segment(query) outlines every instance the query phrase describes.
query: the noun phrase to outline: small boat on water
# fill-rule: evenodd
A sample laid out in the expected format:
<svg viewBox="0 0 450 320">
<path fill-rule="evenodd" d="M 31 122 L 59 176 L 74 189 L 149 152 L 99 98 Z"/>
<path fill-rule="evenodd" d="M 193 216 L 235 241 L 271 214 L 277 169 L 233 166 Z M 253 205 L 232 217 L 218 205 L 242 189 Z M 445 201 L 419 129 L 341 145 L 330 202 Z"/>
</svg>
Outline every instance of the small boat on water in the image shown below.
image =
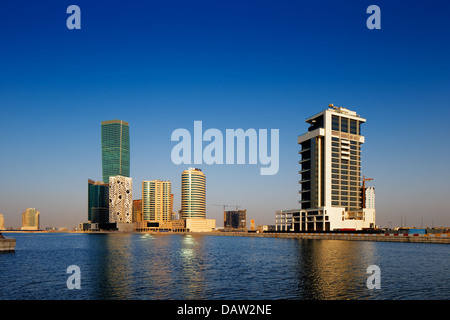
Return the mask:
<svg viewBox="0 0 450 320">
<path fill-rule="evenodd" d="M 0 234 L 0 252 L 2 252 L 15 251 L 16 241 L 16 239 L 4 237 L 1 232 Z"/>
</svg>

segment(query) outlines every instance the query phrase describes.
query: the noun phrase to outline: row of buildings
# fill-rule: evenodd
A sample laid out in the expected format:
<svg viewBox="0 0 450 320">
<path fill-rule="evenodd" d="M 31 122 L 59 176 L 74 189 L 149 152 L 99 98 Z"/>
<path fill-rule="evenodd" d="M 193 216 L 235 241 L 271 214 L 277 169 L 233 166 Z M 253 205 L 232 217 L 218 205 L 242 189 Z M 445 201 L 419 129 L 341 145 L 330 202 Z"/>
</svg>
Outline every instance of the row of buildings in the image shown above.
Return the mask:
<svg viewBox="0 0 450 320">
<path fill-rule="evenodd" d="M 197 232 L 215 230 L 215 219 L 206 219 L 206 176 L 199 168 L 190 168 L 181 173 L 181 209 L 177 216 L 173 211 L 173 195 L 171 189 L 171 181 L 151 180 L 142 182 L 142 192 L 141 199 L 133 200 L 133 180 L 130 176 L 130 144 L 129 123 L 121 120 L 111 120 L 101 122 L 102 171 L 103 181 L 95 181 L 88 178 L 88 222 L 80 224 L 80 229 L 85 230 L 153 231 L 190 231 Z"/>
<path fill-rule="evenodd" d="M 327 109 L 307 119 L 308 131 L 298 137 L 297 142 L 301 148 L 299 152 L 300 177 L 299 204 L 298 208 L 276 211 L 275 216 L 275 231 L 320 231 L 372 229 L 376 227 L 375 220 L 375 188 L 366 186 L 366 182 L 371 180 L 362 176 L 361 163 L 361 147 L 365 141 L 361 126 L 367 121 L 355 112 L 345 108 L 330 105 Z M 133 182 L 129 175 L 130 170 L 129 123 L 119 120 L 101 122 L 103 182 L 88 180 L 88 222 L 80 227 L 85 230 L 111 229 L 145 231 L 157 230 L 162 231 L 210 231 L 215 229 L 215 219 L 206 219 L 206 177 L 200 169 L 191 168 L 182 172 L 181 179 L 181 209 L 177 216 L 173 210 L 173 195 L 171 191 L 171 182 L 158 180 L 142 181 L 142 197 L 138 200 L 133 200 L 132 187 Z M 246 210 L 224 211 L 224 230 L 247 230 Z"/>
<path fill-rule="evenodd" d="M 300 149 L 299 153 L 300 177 L 299 204 L 298 208 L 276 211 L 275 216 L 275 231 L 307 231 L 360 230 L 375 228 L 375 188 L 366 186 L 366 182 L 371 180 L 362 176 L 361 163 L 361 148 L 365 141 L 361 126 L 367 121 L 355 112 L 345 108 L 330 105 L 327 109 L 307 119 L 308 131 L 297 138 Z M 206 176 L 200 169 L 190 168 L 181 173 L 181 210 L 175 215 L 173 208 L 173 198 L 171 181 L 151 180 L 142 182 L 142 193 L 140 199 L 133 201 L 133 180 L 130 176 L 130 142 L 129 123 L 120 120 L 101 121 L 102 181 L 88 180 L 88 222 L 80 224 L 79 228 L 83 230 L 163 231 L 211 231 L 216 229 L 215 220 L 206 218 Z M 247 210 L 224 211 L 224 230 L 247 231 Z M 40 212 L 34 208 L 28 208 L 22 214 L 22 230 L 39 230 L 39 220 Z M 4 228 L 4 219 L 0 214 L 0 229 Z"/>
<path fill-rule="evenodd" d="M 39 211 L 34 208 L 28 208 L 22 212 L 22 223 L 21 230 L 26 231 L 35 231 L 40 230 L 40 211 Z M 5 226 L 5 222 L 3 214 L 0 214 L 0 230 L 6 230 Z"/>
</svg>

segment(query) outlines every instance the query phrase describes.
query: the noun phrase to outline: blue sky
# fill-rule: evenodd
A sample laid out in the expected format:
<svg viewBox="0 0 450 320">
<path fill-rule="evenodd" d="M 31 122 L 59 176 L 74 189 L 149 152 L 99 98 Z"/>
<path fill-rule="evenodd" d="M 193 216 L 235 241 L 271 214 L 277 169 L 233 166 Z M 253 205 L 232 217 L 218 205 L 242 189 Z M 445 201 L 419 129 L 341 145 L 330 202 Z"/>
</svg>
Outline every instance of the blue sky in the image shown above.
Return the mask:
<svg viewBox="0 0 450 320">
<path fill-rule="evenodd" d="M 172 180 L 176 211 L 180 206 L 180 173 L 189 166 L 173 164 L 169 155 L 175 143 L 169 139 L 173 130 L 183 127 L 193 132 L 194 120 L 201 120 L 205 129 L 280 129 L 280 169 L 276 176 L 259 176 L 260 165 L 200 165 L 207 177 L 207 216 L 222 224 L 221 208 L 212 204 L 238 205 L 248 210 L 248 219 L 255 219 L 257 224 L 273 224 L 275 210 L 297 208 L 299 174 L 297 136 L 307 131 L 306 118 L 323 110 L 331 103 L 352 109 L 368 120 L 363 129 L 367 140 L 363 148 L 363 174 L 374 179 L 371 183 L 376 189 L 377 223 L 382 226 L 399 225 L 401 218 L 407 225 L 420 227 L 422 217 L 424 226 L 449 226 L 450 154 L 448 138 L 450 83 L 448 1 L 314 1 L 134 1 L 115 3 L 100 1 L 47 1 L 37 2 L 15 1 L 2 4 L 0 11 L 0 123 L 1 156 L 0 213 L 4 213 L 6 226 L 20 227 L 21 212 L 29 206 L 41 210 L 41 225 L 73 227 L 87 219 L 87 178 L 101 181 L 100 121 L 120 118 L 130 123 L 131 147 L 131 175 L 134 181 L 134 199 L 140 198 L 142 180 Z M 381 8 L 381 30 L 370 30 L 366 27 L 367 7 L 375 3 Z M 75 4 L 81 8 L 81 30 L 70 30 L 66 28 L 67 6 Z"/>
</svg>

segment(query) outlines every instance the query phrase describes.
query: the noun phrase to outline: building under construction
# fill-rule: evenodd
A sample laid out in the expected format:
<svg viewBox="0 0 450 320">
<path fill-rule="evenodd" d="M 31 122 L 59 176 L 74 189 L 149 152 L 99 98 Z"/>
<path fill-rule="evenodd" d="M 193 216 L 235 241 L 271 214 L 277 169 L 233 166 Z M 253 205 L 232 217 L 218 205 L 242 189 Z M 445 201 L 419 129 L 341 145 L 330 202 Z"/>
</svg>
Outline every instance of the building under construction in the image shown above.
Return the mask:
<svg viewBox="0 0 450 320">
<path fill-rule="evenodd" d="M 224 230 L 227 231 L 246 231 L 247 229 L 247 214 L 246 210 L 234 210 L 230 211 L 224 211 Z"/>
</svg>

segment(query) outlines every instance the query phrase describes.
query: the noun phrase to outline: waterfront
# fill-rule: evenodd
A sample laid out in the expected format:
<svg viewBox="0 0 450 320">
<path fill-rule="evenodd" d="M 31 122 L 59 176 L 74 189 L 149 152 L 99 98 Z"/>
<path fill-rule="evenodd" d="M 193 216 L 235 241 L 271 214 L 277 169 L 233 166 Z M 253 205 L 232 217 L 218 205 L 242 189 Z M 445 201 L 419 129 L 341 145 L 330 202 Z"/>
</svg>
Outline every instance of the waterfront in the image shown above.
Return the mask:
<svg viewBox="0 0 450 320">
<path fill-rule="evenodd" d="M 450 246 L 440 244 L 298 239 L 247 237 L 232 237 L 201 235 L 97 234 L 69 233 L 9 233 L 8 237 L 17 239 L 16 252 L 0 254 L 0 300 L 39 300 L 58 299 L 103 300 L 107 299 L 134 300 L 272 300 L 277 299 L 300 300 L 312 299 L 401 300 L 422 299 L 445 300 L 450 299 L 450 265 Z M 378 265 L 381 271 L 381 289 L 368 290 L 366 283 L 369 276 L 366 272 L 369 265 Z M 69 276 L 66 272 L 69 265 L 77 265 L 81 271 L 81 289 L 68 290 L 66 283 Z"/>
</svg>

